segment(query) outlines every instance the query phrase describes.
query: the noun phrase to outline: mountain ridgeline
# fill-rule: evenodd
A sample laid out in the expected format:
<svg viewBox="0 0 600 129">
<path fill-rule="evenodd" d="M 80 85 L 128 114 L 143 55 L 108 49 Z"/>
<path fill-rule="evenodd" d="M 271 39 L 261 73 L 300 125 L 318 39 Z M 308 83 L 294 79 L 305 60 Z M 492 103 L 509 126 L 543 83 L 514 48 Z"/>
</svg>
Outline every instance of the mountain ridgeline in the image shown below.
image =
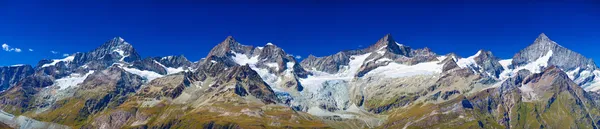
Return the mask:
<svg viewBox="0 0 600 129">
<path fill-rule="evenodd" d="M 453 53 L 439 55 L 428 48 L 413 48 L 397 42 L 389 33 L 367 48 L 343 51 L 328 56 L 318 57 L 311 55 L 301 61 L 297 60 L 283 49 L 271 43 L 261 46 L 243 45 L 230 36 L 210 50 L 206 57 L 192 62 L 182 55 L 142 58 L 130 43 L 119 37 L 111 39 L 92 51 L 74 53 L 62 59 L 42 60 L 35 66 L 17 65 L 0 67 L 0 128 L 105 128 L 109 129 L 128 128 L 362 128 L 600 128 L 600 71 L 593 60 L 560 45 L 541 33 L 532 44 L 515 54 L 512 59 L 497 58 L 491 51 L 479 50 L 473 56 L 461 57 Z"/>
</svg>

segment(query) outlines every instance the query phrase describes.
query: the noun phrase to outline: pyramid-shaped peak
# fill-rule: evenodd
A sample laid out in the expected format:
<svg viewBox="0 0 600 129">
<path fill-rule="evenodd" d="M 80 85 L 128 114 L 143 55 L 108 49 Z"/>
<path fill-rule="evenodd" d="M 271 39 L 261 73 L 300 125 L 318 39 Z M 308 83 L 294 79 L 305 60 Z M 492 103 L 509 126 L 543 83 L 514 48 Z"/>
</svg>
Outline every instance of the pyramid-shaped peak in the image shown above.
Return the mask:
<svg viewBox="0 0 600 129">
<path fill-rule="evenodd" d="M 387 34 L 378 41 L 377 44 L 386 45 L 390 46 L 392 44 L 396 45 L 396 41 L 393 39 L 392 35 L 388 33 L 389 34 Z"/>
<path fill-rule="evenodd" d="M 105 43 L 102 47 L 109 47 L 124 46 L 132 46 L 121 37 L 117 36 L 113 38 Z"/>
<path fill-rule="evenodd" d="M 221 43 L 235 43 L 236 42 L 234 38 L 232 37 L 234 36 L 229 35 L 231 36 L 227 36 L 226 39 Z"/>
<path fill-rule="evenodd" d="M 119 36 L 117 36 L 112 39 L 120 42 L 124 42 L 125 40 L 121 37 Z"/>
<path fill-rule="evenodd" d="M 548 38 L 545 33 L 539 33 L 541 34 L 537 37 L 543 37 Z"/>
<path fill-rule="evenodd" d="M 536 41 L 540 40 L 541 41 L 550 41 L 550 40 L 545 33 L 541 33 L 536 39 Z"/>
<path fill-rule="evenodd" d="M 555 42 L 550 39 L 549 38 L 545 33 L 541 33 L 536 39 L 534 42 L 534 45 L 550 46 L 557 46 L 555 45 L 561 46 L 559 45 Z"/>
<path fill-rule="evenodd" d="M 391 34 L 386 34 L 386 35 L 378 40 L 375 44 L 371 45 L 368 49 L 368 51 L 377 50 L 378 50 L 384 47 L 395 48 L 399 47 L 395 40 L 392 38 Z"/>
<path fill-rule="evenodd" d="M 230 35 L 226 37 L 226 40 L 234 40 L 233 36 Z"/>
</svg>

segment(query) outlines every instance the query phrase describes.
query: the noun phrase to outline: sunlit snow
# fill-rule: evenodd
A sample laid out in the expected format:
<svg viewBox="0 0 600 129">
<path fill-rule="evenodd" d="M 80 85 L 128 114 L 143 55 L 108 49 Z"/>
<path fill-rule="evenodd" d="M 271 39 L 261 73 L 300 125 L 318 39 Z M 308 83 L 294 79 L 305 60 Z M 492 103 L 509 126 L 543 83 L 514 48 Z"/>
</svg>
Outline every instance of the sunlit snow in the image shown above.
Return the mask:
<svg viewBox="0 0 600 129">
<path fill-rule="evenodd" d="M 95 72 L 93 71 L 89 71 L 89 72 L 83 75 L 76 73 L 74 73 L 66 77 L 55 80 L 53 85 L 56 86 L 61 87 L 58 89 L 62 90 L 67 88 L 76 86 L 84 81 L 87 77 L 88 76 Z"/>
<path fill-rule="evenodd" d="M 75 56 L 74 55 L 70 55 L 72 56 L 69 56 L 63 59 L 56 59 L 52 61 L 54 62 L 50 62 L 52 63 L 42 65 L 42 67 L 46 67 L 53 66 L 58 63 L 62 61 L 63 62 L 69 62 L 73 61 Z"/>
<path fill-rule="evenodd" d="M 547 53 L 536 60 L 525 65 L 519 66 L 518 66 L 514 69 L 506 69 L 500 74 L 500 78 L 503 79 L 505 79 L 512 76 L 518 72 L 520 70 L 526 69 L 527 70 L 533 73 L 538 73 L 542 72 L 543 68 L 547 67 L 548 65 L 549 60 L 552 56 L 554 51 L 550 50 Z"/>
<path fill-rule="evenodd" d="M 155 72 L 151 71 L 141 70 L 133 68 L 122 67 L 125 71 L 130 72 L 130 73 L 138 75 L 148 80 L 149 81 L 153 80 L 157 78 L 163 77 L 163 75 L 161 75 Z"/>
</svg>

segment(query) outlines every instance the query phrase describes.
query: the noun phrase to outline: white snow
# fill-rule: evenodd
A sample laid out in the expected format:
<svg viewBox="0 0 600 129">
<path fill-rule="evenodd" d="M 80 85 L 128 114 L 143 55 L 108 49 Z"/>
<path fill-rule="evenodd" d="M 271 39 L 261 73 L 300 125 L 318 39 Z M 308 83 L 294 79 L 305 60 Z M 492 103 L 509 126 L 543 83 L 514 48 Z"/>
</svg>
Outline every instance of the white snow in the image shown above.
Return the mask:
<svg viewBox="0 0 600 129">
<path fill-rule="evenodd" d="M 275 68 L 277 72 L 279 69 L 278 64 L 276 63 L 266 63 L 265 65 L 269 66 L 267 67 Z"/>
<path fill-rule="evenodd" d="M 594 80 L 583 85 L 581 87 L 585 89 L 583 90 L 590 91 L 594 91 L 596 92 L 600 90 L 600 70 L 594 70 L 593 72 L 587 71 L 585 71 L 581 73 L 579 78 L 582 79 L 583 79 L 587 78 L 591 76 L 595 76 Z M 577 83 L 584 81 L 582 80 L 578 80 L 580 79 L 574 81 Z"/>
<path fill-rule="evenodd" d="M 378 49 L 377 53 L 381 55 L 384 55 L 386 51 L 386 49 L 384 49 L 388 46 L 386 45 Z"/>
<path fill-rule="evenodd" d="M 14 64 L 16 65 L 11 65 L 11 67 L 17 67 L 24 66 L 24 64 Z"/>
<path fill-rule="evenodd" d="M 178 73 L 184 71 L 185 71 L 183 67 L 176 68 L 168 67 L 165 66 L 159 62 L 155 60 L 154 59 L 154 63 L 155 63 L 163 67 L 167 71 L 167 75 Z"/>
<path fill-rule="evenodd" d="M 121 57 L 120 61 L 124 61 L 124 59 L 128 56 L 126 56 L 124 51 L 120 49 L 116 49 L 112 51 L 115 52 L 120 53 L 118 54 L 122 56 Z"/>
<path fill-rule="evenodd" d="M 576 74 L 578 74 L 580 70 L 580 67 L 578 67 L 574 70 L 573 70 L 566 72 L 570 79 L 573 80 L 575 79 Z"/>
<path fill-rule="evenodd" d="M 481 50 L 479 51 L 474 55 L 467 58 L 461 58 L 456 61 L 457 65 L 461 68 L 469 68 L 474 72 L 478 72 L 478 71 L 474 69 L 479 68 L 479 67 L 476 63 L 474 59 L 476 57 L 480 55 L 482 51 Z"/>
<path fill-rule="evenodd" d="M 247 65 L 245 64 L 253 65 L 257 63 L 258 61 L 258 56 L 250 57 L 247 56 L 247 55 L 239 53 L 237 53 L 233 51 L 230 51 L 235 55 L 232 58 L 234 61 L 235 62 L 240 65 Z"/>
<path fill-rule="evenodd" d="M 394 42 L 400 47 L 404 46 L 404 45 L 397 42 Z"/>
<path fill-rule="evenodd" d="M 512 64 L 512 60 L 514 59 L 507 59 L 503 60 L 500 60 L 499 62 L 505 70 L 510 68 L 507 67 Z"/>
<path fill-rule="evenodd" d="M 73 55 L 67 57 L 62 59 L 57 59 L 53 60 L 53 62 L 51 63 L 42 65 L 42 67 L 46 67 L 53 66 L 58 63 L 61 62 L 69 62 L 73 61 L 75 56 Z"/>
<path fill-rule="evenodd" d="M 87 77 L 88 76 L 95 72 L 93 71 L 89 71 L 89 72 L 83 75 L 76 73 L 74 73 L 66 77 L 55 80 L 53 86 L 57 86 L 61 88 L 58 89 L 62 90 L 70 87 L 74 87 L 83 82 Z"/>
<path fill-rule="evenodd" d="M 448 57 L 446 56 L 437 56 L 439 57 L 435 57 L 440 61 L 442 61 L 446 59 Z"/>
<path fill-rule="evenodd" d="M 269 42 L 265 45 L 274 45 L 270 42 Z"/>
<path fill-rule="evenodd" d="M 533 73 L 538 73 L 542 72 L 543 68 L 547 67 L 550 57 L 552 57 L 553 53 L 552 49 L 551 51 L 550 49 L 547 53 L 536 60 L 525 65 L 521 66 L 517 66 L 517 68 L 513 69 L 506 69 L 500 74 L 500 78 L 503 79 L 505 79 L 514 75 L 515 74 L 520 70 L 526 69 Z"/>
<path fill-rule="evenodd" d="M 358 71 L 362 65 L 363 63 L 368 57 L 371 53 L 369 53 L 365 54 L 356 56 L 352 56 L 347 70 L 341 73 L 341 76 L 346 77 L 353 77 Z"/>
<path fill-rule="evenodd" d="M 434 74 L 441 73 L 442 69 L 442 64 L 438 64 L 437 60 L 431 62 L 419 63 L 420 64 L 413 65 L 409 65 L 399 64 L 394 62 L 389 64 L 388 65 L 379 67 L 367 73 L 367 76 L 376 76 L 388 78 L 394 78 L 411 76 L 420 75 L 429 75 Z"/>
<path fill-rule="evenodd" d="M 379 63 L 393 61 L 391 59 L 387 58 L 380 58 L 382 59 L 377 59 L 379 60 L 375 61 L 375 63 Z"/>
<path fill-rule="evenodd" d="M 163 75 L 157 73 L 152 71 L 141 70 L 133 68 L 122 67 L 123 70 L 124 68 L 124 70 L 133 74 L 135 74 L 147 79 L 149 81 L 153 80 L 157 78 L 163 77 Z"/>
</svg>

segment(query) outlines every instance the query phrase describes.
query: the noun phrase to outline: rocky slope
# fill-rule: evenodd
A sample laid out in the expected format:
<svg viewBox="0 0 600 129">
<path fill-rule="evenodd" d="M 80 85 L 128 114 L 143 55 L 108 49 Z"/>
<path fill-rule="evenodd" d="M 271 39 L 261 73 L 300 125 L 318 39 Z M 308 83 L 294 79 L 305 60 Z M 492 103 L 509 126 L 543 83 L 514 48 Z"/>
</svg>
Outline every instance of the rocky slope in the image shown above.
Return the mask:
<svg viewBox="0 0 600 129">
<path fill-rule="evenodd" d="M 22 79 L 34 73 L 34 69 L 29 65 L 16 65 L 14 66 L 10 66 L 0 67 L 0 90 L 5 90 L 12 86 L 16 84 Z"/>
<path fill-rule="evenodd" d="M 242 44 L 230 36 L 213 48 L 205 58 L 193 63 L 183 56 L 150 57 L 142 58 L 129 43 L 119 37 L 113 38 L 94 50 L 83 53 L 76 53 L 63 59 L 41 60 L 35 68 L 29 65 L 0 67 L 0 83 L 6 90 L 0 93 L 0 122 L 4 123 L 0 127 L 23 128 L 247 128 L 597 128 L 600 117 L 599 96 L 595 91 L 600 89 L 600 72 L 592 60 L 559 45 L 542 34 L 529 46 L 519 52 L 511 59 L 499 59 L 491 51 L 480 50 L 474 55 L 464 58 L 452 53 L 439 56 L 428 48 L 416 49 L 397 43 L 389 33 L 367 48 L 339 52 L 333 55 L 321 57 L 310 56 L 300 62 L 273 43 L 257 47 Z"/>
</svg>

